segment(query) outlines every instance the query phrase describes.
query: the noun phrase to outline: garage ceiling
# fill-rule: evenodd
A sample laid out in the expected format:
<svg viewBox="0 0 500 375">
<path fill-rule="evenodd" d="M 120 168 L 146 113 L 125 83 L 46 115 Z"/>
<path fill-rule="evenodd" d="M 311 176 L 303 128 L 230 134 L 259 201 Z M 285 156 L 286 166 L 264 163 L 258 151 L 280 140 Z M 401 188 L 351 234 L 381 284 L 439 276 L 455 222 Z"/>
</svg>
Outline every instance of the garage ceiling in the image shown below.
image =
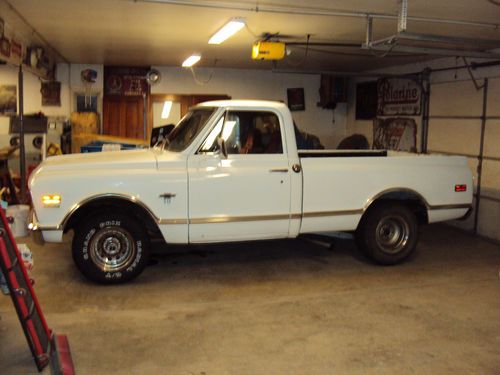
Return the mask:
<svg viewBox="0 0 500 375">
<path fill-rule="evenodd" d="M 319 15 L 336 11 L 397 16 L 398 7 L 397 0 L 353 0 L 345 1 L 315 0 L 225 1 L 181 0 L 177 1 L 161 0 L 144 1 L 140 0 L 1 0 L 1 15 L 13 29 L 26 35 L 31 33 L 10 5 L 49 43 L 60 53 L 61 58 L 73 63 L 91 63 L 113 65 L 156 65 L 179 66 L 185 58 L 195 52 L 202 54 L 202 61 L 196 66 L 263 69 L 273 69 L 273 62 L 252 61 L 250 57 L 252 43 L 264 32 L 277 33 L 288 37 L 285 42 L 305 42 L 308 34 L 311 42 L 322 43 L 352 42 L 361 44 L 365 40 L 366 17 Z M 449 1 L 409 0 L 408 17 L 438 19 L 483 24 L 483 26 L 432 22 L 408 19 L 408 31 L 446 36 L 500 40 L 498 25 L 500 18 L 500 7 L 497 0 L 459 0 Z M 335 48 L 323 46 L 310 47 L 306 59 L 304 46 L 291 46 L 291 55 L 276 64 L 278 69 L 307 70 L 360 71 L 435 58 L 429 55 L 392 53 L 384 57 L 358 48 Z M 248 27 L 221 45 L 207 45 L 208 38 L 233 17 L 244 17 Z M 375 18 L 373 22 L 374 40 L 396 34 L 397 20 L 393 18 Z"/>
</svg>

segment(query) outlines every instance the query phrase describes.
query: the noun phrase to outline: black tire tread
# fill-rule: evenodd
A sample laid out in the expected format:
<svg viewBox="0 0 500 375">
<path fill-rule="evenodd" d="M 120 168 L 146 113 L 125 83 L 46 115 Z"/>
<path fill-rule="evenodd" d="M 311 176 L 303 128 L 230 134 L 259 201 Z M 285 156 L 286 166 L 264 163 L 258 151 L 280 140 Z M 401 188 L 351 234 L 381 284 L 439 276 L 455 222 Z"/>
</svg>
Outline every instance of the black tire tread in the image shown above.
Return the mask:
<svg viewBox="0 0 500 375">
<path fill-rule="evenodd" d="M 131 216 L 121 210 L 107 209 L 107 212 L 99 214 L 90 214 L 78 223 L 74 230 L 74 235 L 72 245 L 72 254 L 75 265 L 83 275 L 92 281 L 103 284 L 114 284 L 123 283 L 132 280 L 140 274 L 149 262 L 149 251 L 150 245 L 146 230 L 141 223 Z M 120 278 L 106 278 L 106 273 L 99 269 L 90 261 L 83 258 L 82 247 L 86 236 L 89 231 L 103 221 L 111 221 L 118 220 L 123 223 L 122 227 L 126 227 L 127 230 L 133 234 L 134 239 L 140 239 L 142 244 L 141 258 L 136 266 L 131 272 L 123 271 Z"/>
<path fill-rule="evenodd" d="M 410 208 L 401 203 L 391 202 L 378 204 L 370 209 L 363 217 L 355 233 L 355 237 L 358 247 L 368 258 L 377 263 L 383 265 L 393 265 L 401 263 L 405 260 L 415 251 L 418 240 L 418 222 L 415 214 Z M 385 215 L 391 213 L 397 213 L 405 218 L 410 226 L 410 236 L 406 245 L 400 252 L 393 254 L 389 254 L 381 250 L 376 243 L 374 238 L 375 228 L 379 220 Z"/>
</svg>

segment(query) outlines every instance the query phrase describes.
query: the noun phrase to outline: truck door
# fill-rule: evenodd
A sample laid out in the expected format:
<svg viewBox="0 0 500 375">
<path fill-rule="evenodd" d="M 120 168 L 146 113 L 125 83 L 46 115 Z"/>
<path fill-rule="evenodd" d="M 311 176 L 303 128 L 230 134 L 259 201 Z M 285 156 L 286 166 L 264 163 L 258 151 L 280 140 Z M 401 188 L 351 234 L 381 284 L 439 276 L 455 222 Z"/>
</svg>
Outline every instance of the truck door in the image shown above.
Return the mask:
<svg viewBox="0 0 500 375">
<path fill-rule="evenodd" d="M 226 112 L 218 121 L 196 152 L 188 158 L 189 202 L 189 242 L 207 242 L 244 240 L 287 237 L 289 233 L 290 215 L 291 173 L 283 139 L 283 126 L 277 113 L 266 111 L 235 110 Z M 226 157 L 221 150 L 222 139 L 227 151 Z"/>
</svg>

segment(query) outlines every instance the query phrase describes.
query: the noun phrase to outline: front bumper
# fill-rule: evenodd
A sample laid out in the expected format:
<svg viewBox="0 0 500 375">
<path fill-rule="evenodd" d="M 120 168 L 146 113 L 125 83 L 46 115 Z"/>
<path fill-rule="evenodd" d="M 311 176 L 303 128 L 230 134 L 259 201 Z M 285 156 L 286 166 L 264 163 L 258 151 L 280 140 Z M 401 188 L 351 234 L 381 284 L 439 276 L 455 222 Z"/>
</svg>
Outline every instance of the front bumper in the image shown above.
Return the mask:
<svg viewBox="0 0 500 375">
<path fill-rule="evenodd" d="M 28 229 L 30 230 L 31 236 L 34 242 L 35 243 L 39 245 L 43 245 L 45 242 L 43 235 L 39 227 L 38 219 L 37 219 L 35 211 L 31 209 L 29 214 L 28 225 Z"/>
<path fill-rule="evenodd" d="M 28 229 L 32 232 L 32 237 L 35 243 L 42 245 L 46 242 L 62 242 L 63 238 L 63 231 L 62 227 L 58 226 L 44 226 L 39 223 L 34 210 L 31 210 L 29 219 Z"/>
</svg>

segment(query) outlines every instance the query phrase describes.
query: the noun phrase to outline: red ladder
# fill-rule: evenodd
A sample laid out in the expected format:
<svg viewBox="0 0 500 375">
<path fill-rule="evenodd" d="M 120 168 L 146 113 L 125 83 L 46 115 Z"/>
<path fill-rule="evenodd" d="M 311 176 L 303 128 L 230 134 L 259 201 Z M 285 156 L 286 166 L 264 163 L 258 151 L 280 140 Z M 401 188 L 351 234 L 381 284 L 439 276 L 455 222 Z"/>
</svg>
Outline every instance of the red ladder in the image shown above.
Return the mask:
<svg viewBox="0 0 500 375">
<path fill-rule="evenodd" d="M 13 303 L 15 308 L 38 370 L 42 371 L 50 362 L 53 374 L 71 375 L 75 373 L 67 339 L 65 335 L 57 335 L 49 329 L 32 286 L 32 282 L 28 275 L 7 221 L 4 210 L 0 208 L 0 268 L 5 277 Z"/>
</svg>

